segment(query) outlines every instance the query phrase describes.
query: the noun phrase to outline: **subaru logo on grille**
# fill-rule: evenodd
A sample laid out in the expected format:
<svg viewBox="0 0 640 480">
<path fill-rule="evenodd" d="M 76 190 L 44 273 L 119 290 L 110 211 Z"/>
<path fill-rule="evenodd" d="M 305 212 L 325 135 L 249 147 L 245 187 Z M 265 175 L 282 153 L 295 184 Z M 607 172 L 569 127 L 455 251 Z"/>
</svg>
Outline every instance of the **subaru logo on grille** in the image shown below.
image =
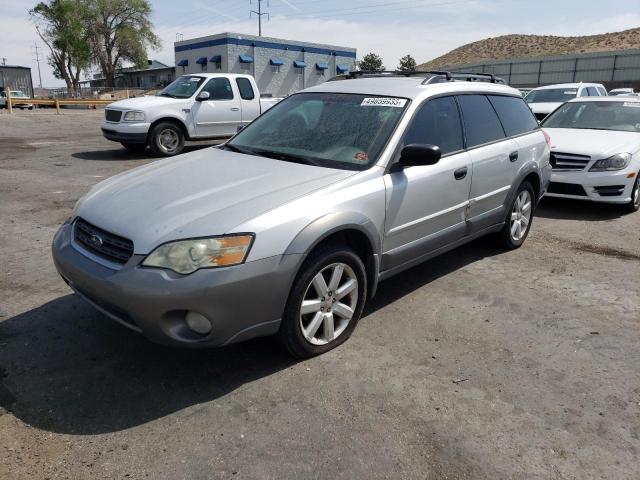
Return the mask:
<svg viewBox="0 0 640 480">
<path fill-rule="evenodd" d="M 95 234 L 90 236 L 89 240 L 89 244 L 95 248 L 97 249 L 98 248 L 102 247 L 103 243 L 103 241 L 101 237 Z"/>
</svg>

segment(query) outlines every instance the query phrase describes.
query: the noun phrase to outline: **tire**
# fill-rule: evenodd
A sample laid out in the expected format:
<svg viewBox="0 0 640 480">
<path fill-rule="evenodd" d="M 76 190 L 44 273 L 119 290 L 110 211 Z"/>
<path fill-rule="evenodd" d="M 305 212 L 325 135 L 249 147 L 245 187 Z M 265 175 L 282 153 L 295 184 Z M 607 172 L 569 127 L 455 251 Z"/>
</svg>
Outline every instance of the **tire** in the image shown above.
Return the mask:
<svg viewBox="0 0 640 480">
<path fill-rule="evenodd" d="M 636 176 L 636 180 L 634 184 L 631 195 L 631 201 L 623 205 L 623 210 L 628 213 L 632 213 L 640 210 L 640 171 Z"/>
<path fill-rule="evenodd" d="M 153 153 L 158 156 L 168 157 L 180 154 L 184 148 L 185 140 L 182 130 L 176 123 L 170 122 L 161 122 L 154 126 L 150 133 L 149 140 L 149 145 Z"/>
<path fill-rule="evenodd" d="M 519 186 L 516 194 L 509 207 L 504 226 L 497 236 L 499 244 L 505 249 L 512 250 L 519 248 L 525 241 L 529 233 L 533 221 L 536 204 L 535 198 L 535 191 L 530 182 L 526 181 Z"/>
<path fill-rule="evenodd" d="M 298 358 L 308 358 L 322 354 L 344 343 L 351 335 L 362 313 L 367 295 L 367 278 L 364 264 L 358 255 L 347 247 L 336 244 L 323 246 L 311 253 L 304 263 L 297 275 L 288 298 L 278 335 L 281 342 L 289 353 Z M 341 274 L 337 282 L 331 282 L 334 272 Z M 303 301 L 308 313 L 302 313 Z M 322 294 L 317 288 L 324 289 Z"/>
<path fill-rule="evenodd" d="M 131 143 L 121 142 L 121 145 L 130 152 L 133 153 L 142 153 L 146 149 L 146 145 L 145 144 L 137 143 Z"/>
</svg>

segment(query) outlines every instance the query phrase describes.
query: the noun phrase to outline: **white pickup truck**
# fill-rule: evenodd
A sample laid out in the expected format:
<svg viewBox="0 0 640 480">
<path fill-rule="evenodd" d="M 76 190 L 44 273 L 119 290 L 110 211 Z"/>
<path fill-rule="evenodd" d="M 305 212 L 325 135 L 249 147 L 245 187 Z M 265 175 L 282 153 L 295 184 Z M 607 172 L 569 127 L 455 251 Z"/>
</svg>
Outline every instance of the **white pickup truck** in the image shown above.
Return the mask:
<svg viewBox="0 0 640 480">
<path fill-rule="evenodd" d="M 184 149 L 185 140 L 202 140 L 228 138 L 235 134 L 240 127 L 249 123 L 281 100 L 280 98 L 261 98 L 254 77 L 247 75 L 202 73 L 185 75 L 178 78 L 155 96 L 148 96 L 118 101 L 108 105 L 105 110 L 105 119 L 101 126 L 104 137 L 110 140 L 119 142 L 127 149 L 134 152 L 143 151 L 148 144 L 154 154 L 161 156 L 171 156 L 179 154 Z"/>
</svg>

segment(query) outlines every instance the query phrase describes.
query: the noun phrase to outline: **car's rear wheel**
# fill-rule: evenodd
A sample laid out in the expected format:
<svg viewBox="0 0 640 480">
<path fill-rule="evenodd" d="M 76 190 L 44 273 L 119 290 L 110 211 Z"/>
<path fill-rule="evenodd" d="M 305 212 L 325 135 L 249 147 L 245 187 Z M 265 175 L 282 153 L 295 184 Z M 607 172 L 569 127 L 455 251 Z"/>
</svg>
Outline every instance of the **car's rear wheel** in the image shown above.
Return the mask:
<svg viewBox="0 0 640 480">
<path fill-rule="evenodd" d="M 161 122 L 153 127 L 150 133 L 149 145 L 154 154 L 160 156 L 171 156 L 180 154 L 184 147 L 185 139 L 181 128 L 173 122 Z"/>
<path fill-rule="evenodd" d="M 640 210 L 640 171 L 636 176 L 636 181 L 635 181 L 631 195 L 631 201 L 624 205 L 624 208 L 627 212 L 632 213 Z"/>
<path fill-rule="evenodd" d="M 363 262 L 355 252 L 343 246 L 335 245 L 321 248 L 310 255 L 303 265 L 294 283 L 288 299 L 279 334 L 280 340 L 288 351 L 293 355 L 300 358 L 307 358 L 327 352 L 345 342 L 351 335 L 362 313 L 367 293 L 366 273 Z"/>
<path fill-rule="evenodd" d="M 503 229 L 499 232 L 498 237 L 500 244 L 505 248 L 510 250 L 519 248 L 525 241 L 529 233 L 532 224 L 535 208 L 535 192 L 530 182 L 524 181 L 520 186 L 510 206 L 508 215 Z"/>
<path fill-rule="evenodd" d="M 135 153 L 139 153 L 143 152 L 146 148 L 146 144 L 137 143 L 133 143 L 121 142 L 121 145 L 130 152 Z"/>
</svg>

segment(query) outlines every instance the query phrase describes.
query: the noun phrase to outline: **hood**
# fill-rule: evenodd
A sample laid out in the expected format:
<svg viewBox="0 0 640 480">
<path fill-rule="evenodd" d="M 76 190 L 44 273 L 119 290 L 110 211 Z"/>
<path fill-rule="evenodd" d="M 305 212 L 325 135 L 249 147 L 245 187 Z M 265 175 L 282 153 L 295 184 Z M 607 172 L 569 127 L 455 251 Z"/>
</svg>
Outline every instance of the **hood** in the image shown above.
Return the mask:
<svg viewBox="0 0 640 480">
<path fill-rule="evenodd" d="M 151 107 L 166 105 L 178 105 L 188 99 L 177 99 L 169 97 L 153 96 L 144 96 L 142 97 L 132 98 L 111 103 L 106 107 L 109 108 L 124 110 L 132 110 L 136 109 L 140 110 Z"/>
<path fill-rule="evenodd" d="M 618 153 L 636 153 L 640 148 L 640 134 L 635 132 L 630 132 L 599 130 L 548 128 L 543 129 L 547 132 L 551 139 L 552 151 L 582 155 L 587 155 L 595 159 L 607 158 Z"/>
<path fill-rule="evenodd" d="M 192 153 L 152 163 L 116 176 L 97 184 L 80 203 L 75 213 L 98 227 L 132 240 L 136 254 L 147 254 L 160 244 L 168 241 L 228 233 L 236 226 L 290 201 L 358 173 L 354 171 L 338 170 L 299 164 L 225 151 L 215 148 L 207 148 Z"/>
<path fill-rule="evenodd" d="M 561 102 L 554 102 L 552 103 L 546 102 L 544 103 L 530 103 L 528 104 L 532 111 L 536 114 L 549 114 L 564 103 Z"/>
</svg>

